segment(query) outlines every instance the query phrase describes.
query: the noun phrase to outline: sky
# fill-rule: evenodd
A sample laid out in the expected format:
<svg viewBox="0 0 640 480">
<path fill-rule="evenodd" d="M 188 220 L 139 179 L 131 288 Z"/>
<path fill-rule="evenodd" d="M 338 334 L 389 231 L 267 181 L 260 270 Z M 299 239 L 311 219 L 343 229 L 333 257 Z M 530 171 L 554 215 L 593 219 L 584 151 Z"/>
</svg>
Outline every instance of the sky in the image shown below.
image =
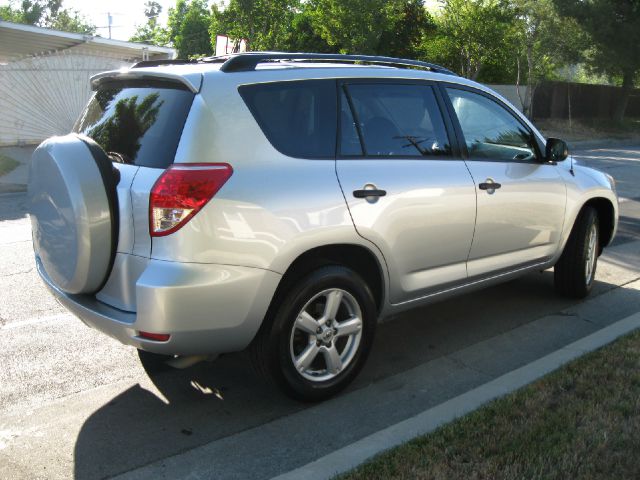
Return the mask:
<svg viewBox="0 0 640 480">
<path fill-rule="evenodd" d="M 108 39 L 108 13 L 111 13 L 112 19 L 112 39 L 127 40 L 134 34 L 136 25 L 143 25 L 146 21 L 144 14 L 145 4 L 146 0 L 110 0 L 106 1 L 80 0 L 63 0 L 63 7 L 74 9 L 78 11 L 92 23 L 98 27 L 96 33 Z M 176 0 L 155 0 L 162 5 L 162 11 L 159 20 L 161 24 L 166 25 L 168 9 L 176 4 Z"/>
<path fill-rule="evenodd" d="M 64 8 L 69 8 L 78 11 L 93 24 L 100 28 L 95 31 L 99 35 L 108 38 L 108 12 L 112 17 L 112 38 L 127 41 L 134 33 L 137 25 L 142 25 L 147 21 L 144 12 L 146 0 L 107 0 L 103 1 L 87 0 L 63 0 L 62 4 Z M 168 9 L 176 4 L 176 0 L 155 0 L 163 6 L 160 18 L 160 23 L 166 25 Z M 16 7 L 21 0 L 8 1 L 10 0 L 0 0 L 0 7 L 13 3 Z"/>
<path fill-rule="evenodd" d="M 144 12 L 146 0 L 108 0 L 104 1 L 86 0 L 63 0 L 63 6 L 78 11 L 97 27 L 96 33 L 108 39 L 108 13 L 111 13 L 112 21 L 111 38 L 119 40 L 128 40 L 134 33 L 137 25 L 142 25 L 147 21 Z M 155 0 L 162 5 L 162 11 L 159 20 L 161 25 L 166 25 L 168 9 L 176 4 L 176 0 Z M 432 8 L 437 4 L 437 0 L 425 0 L 426 5 Z M 0 0 L 0 5 L 9 5 L 9 0 Z"/>
</svg>

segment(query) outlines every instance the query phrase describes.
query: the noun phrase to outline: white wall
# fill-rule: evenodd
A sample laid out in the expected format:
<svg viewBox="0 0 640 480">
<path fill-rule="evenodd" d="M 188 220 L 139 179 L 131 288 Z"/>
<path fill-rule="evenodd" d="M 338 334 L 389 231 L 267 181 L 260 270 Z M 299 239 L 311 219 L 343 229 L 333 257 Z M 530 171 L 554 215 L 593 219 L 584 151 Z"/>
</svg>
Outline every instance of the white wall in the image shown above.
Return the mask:
<svg viewBox="0 0 640 480">
<path fill-rule="evenodd" d="M 0 145 L 37 144 L 49 136 L 69 133 L 72 127 L 91 95 L 89 80 L 90 76 L 103 71 L 121 68 L 130 64 L 120 59 L 104 56 L 90 55 L 77 48 L 45 56 L 27 58 L 0 66 Z"/>
</svg>

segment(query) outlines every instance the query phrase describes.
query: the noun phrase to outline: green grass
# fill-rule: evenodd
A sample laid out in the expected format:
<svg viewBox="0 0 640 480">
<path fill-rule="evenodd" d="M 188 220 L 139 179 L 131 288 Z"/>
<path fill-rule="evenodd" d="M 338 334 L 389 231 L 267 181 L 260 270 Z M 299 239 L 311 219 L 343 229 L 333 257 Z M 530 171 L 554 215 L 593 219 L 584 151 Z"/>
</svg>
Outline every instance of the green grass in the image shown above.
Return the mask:
<svg viewBox="0 0 640 480">
<path fill-rule="evenodd" d="M 575 361 L 521 390 L 495 401 L 480 409 L 427 435 L 379 456 L 340 479 L 621 479 L 640 479 L 640 332 L 636 332 L 604 348 Z"/>
<path fill-rule="evenodd" d="M 10 157 L 6 156 L 7 155 L 0 154 L 0 176 L 7 174 L 14 170 L 19 164 L 19 162 Z"/>
</svg>

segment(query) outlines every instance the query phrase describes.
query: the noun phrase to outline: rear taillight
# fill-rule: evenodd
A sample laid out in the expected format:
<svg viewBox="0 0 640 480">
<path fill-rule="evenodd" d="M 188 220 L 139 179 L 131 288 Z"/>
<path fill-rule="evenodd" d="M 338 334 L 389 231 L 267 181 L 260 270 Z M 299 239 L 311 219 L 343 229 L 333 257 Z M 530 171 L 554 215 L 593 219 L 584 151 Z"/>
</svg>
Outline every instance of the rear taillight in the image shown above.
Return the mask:
<svg viewBox="0 0 640 480">
<path fill-rule="evenodd" d="M 182 227 L 212 198 L 225 183 L 233 173 L 232 167 L 225 163 L 196 163 L 192 164 L 172 164 L 158 179 L 151 190 L 149 211 L 150 233 L 152 237 L 169 235 Z"/>
</svg>

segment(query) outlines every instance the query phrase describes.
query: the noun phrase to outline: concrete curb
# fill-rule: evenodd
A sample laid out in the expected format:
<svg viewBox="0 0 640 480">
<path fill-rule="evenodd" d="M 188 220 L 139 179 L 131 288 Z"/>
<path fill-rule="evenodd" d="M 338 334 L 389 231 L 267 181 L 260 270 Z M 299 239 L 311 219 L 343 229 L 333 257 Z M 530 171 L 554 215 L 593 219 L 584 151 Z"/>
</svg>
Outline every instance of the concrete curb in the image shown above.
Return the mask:
<svg viewBox="0 0 640 480">
<path fill-rule="evenodd" d="M 328 479 L 334 476 L 351 470 L 376 455 L 408 441 L 418 436 L 429 433 L 441 426 L 477 409 L 487 403 L 514 391 L 536 380 L 581 356 L 606 345 L 626 334 L 640 328 L 640 311 L 539 359 L 452 399 L 396 424 L 370 435 L 299 468 L 273 478 L 272 480 L 313 480 Z"/>
</svg>

